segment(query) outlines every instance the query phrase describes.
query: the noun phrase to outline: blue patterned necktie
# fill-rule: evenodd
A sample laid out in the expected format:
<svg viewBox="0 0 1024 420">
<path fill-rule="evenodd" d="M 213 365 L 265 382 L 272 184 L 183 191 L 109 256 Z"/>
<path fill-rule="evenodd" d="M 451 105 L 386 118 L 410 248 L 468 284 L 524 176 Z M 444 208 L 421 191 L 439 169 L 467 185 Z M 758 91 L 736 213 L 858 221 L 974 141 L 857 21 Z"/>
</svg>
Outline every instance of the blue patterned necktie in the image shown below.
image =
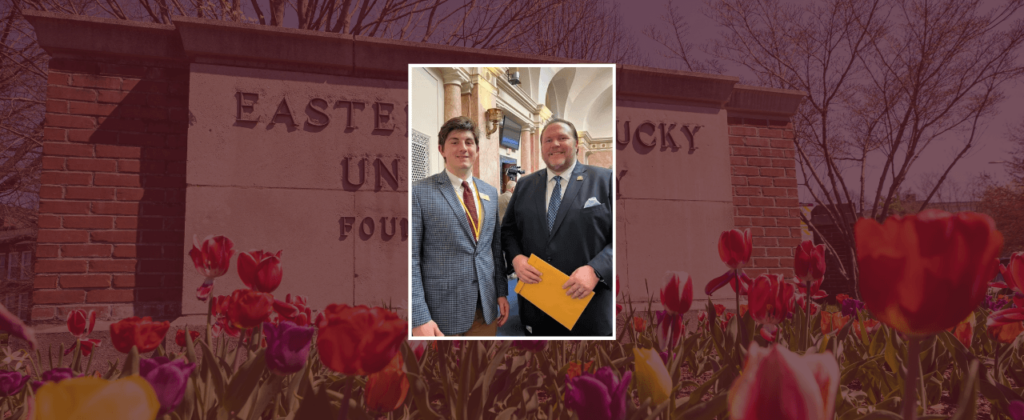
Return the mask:
<svg viewBox="0 0 1024 420">
<path fill-rule="evenodd" d="M 561 200 L 561 187 L 560 183 L 561 177 L 556 175 L 553 179 L 555 183 L 555 185 L 550 198 L 547 214 L 547 218 L 549 233 L 551 232 L 557 215 Z"/>
</svg>

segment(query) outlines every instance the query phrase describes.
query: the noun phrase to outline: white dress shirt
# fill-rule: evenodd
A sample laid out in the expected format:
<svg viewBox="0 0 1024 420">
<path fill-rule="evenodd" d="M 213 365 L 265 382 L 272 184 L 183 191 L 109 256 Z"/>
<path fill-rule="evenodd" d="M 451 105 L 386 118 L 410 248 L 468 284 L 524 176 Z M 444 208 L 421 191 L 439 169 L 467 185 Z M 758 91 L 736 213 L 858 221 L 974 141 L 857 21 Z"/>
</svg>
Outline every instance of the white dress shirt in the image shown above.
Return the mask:
<svg viewBox="0 0 1024 420">
<path fill-rule="evenodd" d="M 556 174 L 549 168 L 546 170 L 547 174 L 547 179 L 545 197 L 545 202 L 544 211 L 547 212 L 550 204 L 550 200 L 554 187 L 554 176 L 561 176 L 560 182 L 561 186 L 560 197 L 564 197 L 570 177 L 575 167 L 578 162 L 575 159 L 572 165 L 560 174 Z"/>
<path fill-rule="evenodd" d="M 464 181 L 468 183 L 471 189 L 471 193 L 475 198 L 476 194 L 476 187 L 471 175 L 466 178 L 465 180 L 455 175 L 446 169 L 445 168 L 445 172 L 449 178 L 455 190 L 457 197 L 461 200 L 463 197 L 463 189 L 462 184 Z"/>
</svg>

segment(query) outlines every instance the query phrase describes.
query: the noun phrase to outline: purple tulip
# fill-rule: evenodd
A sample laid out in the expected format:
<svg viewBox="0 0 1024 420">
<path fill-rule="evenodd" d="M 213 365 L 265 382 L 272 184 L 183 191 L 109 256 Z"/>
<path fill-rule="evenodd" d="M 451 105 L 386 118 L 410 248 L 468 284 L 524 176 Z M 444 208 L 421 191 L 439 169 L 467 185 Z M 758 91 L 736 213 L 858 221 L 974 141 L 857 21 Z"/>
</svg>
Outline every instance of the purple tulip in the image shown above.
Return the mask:
<svg viewBox="0 0 1024 420">
<path fill-rule="evenodd" d="M 865 304 L 861 301 L 852 298 L 848 298 L 843 301 L 842 305 L 841 312 L 843 316 L 847 316 L 856 317 L 857 312 L 865 308 Z"/>
<path fill-rule="evenodd" d="M 1024 401 L 1016 400 L 1011 402 L 1008 408 L 1008 413 L 1013 420 L 1024 420 Z"/>
<path fill-rule="evenodd" d="M 182 401 L 186 390 L 188 377 L 197 365 L 188 362 L 183 358 L 173 360 L 160 356 L 147 359 L 141 359 L 139 367 L 140 376 L 147 380 L 154 389 L 161 406 L 158 416 L 166 414 L 174 410 Z"/>
<path fill-rule="evenodd" d="M 0 372 L 0 396 L 9 397 L 20 392 L 30 377 L 19 372 L 6 371 L 4 372 Z"/>
<path fill-rule="evenodd" d="M 633 372 L 626 371 L 620 382 L 611 367 L 605 366 L 598 370 L 593 374 L 585 373 L 569 380 L 567 384 L 565 399 L 566 406 L 576 412 L 577 416 L 582 419 L 611 420 L 617 420 L 624 419 L 626 415 L 626 391 Z"/>
<path fill-rule="evenodd" d="M 290 321 L 281 321 L 277 326 L 268 322 L 263 323 L 263 332 L 266 338 L 267 346 L 265 354 L 267 366 L 270 371 L 278 375 L 285 376 L 299 371 L 304 367 L 310 350 L 314 329 L 310 327 L 301 327 Z"/>
<path fill-rule="evenodd" d="M 48 382 L 52 382 L 56 383 L 66 379 L 77 377 L 70 368 L 57 368 L 47 371 L 40 375 L 40 381 L 33 381 L 32 386 L 33 392 L 43 385 Z"/>
<path fill-rule="evenodd" d="M 521 349 L 533 352 L 539 352 L 544 350 L 547 344 L 547 340 L 516 340 L 511 345 L 512 347 Z"/>
</svg>

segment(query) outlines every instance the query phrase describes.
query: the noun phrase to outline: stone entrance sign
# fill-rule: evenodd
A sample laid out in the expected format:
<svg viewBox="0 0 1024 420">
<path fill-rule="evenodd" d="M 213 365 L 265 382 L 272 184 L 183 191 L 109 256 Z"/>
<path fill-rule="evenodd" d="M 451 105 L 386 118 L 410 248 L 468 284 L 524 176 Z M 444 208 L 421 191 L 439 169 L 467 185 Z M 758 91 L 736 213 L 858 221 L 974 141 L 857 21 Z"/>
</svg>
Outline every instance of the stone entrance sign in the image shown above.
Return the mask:
<svg viewBox="0 0 1024 420">
<path fill-rule="evenodd" d="M 617 271 L 625 297 L 646 307 L 649 292 L 656 304 L 666 271 L 686 271 L 694 280 L 694 297 L 702 309 L 706 284 L 727 271 L 718 254 L 717 243 L 721 232 L 735 228 L 751 230 L 756 239 L 751 275 L 767 272 L 791 274 L 793 248 L 798 241 L 788 226 L 797 225 L 795 172 L 793 168 L 793 146 L 787 122 L 803 95 L 799 92 L 754 88 L 737 84 L 738 78 L 654 70 L 655 77 L 626 72 L 620 79 L 616 111 L 617 239 Z M 724 289 L 711 296 L 729 307 L 735 306 L 732 290 Z"/>
<path fill-rule="evenodd" d="M 288 293 L 306 295 L 312 308 L 322 308 L 331 303 L 384 303 L 405 286 L 408 226 L 406 215 L 407 169 L 407 94 L 404 82 L 192 63 L 190 71 L 188 153 L 185 224 L 185 238 L 223 233 L 234 241 L 237 252 L 260 248 L 272 252 L 283 249 L 284 278 L 276 296 Z M 195 289 L 204 281 L 186 260 L 182 300 L 184 315 L 207 313 L 206 304 L 195 299 Z M 231 274 L 215 287 L 213 294 L 224 294 L 243 285 Z"/>
</svg>

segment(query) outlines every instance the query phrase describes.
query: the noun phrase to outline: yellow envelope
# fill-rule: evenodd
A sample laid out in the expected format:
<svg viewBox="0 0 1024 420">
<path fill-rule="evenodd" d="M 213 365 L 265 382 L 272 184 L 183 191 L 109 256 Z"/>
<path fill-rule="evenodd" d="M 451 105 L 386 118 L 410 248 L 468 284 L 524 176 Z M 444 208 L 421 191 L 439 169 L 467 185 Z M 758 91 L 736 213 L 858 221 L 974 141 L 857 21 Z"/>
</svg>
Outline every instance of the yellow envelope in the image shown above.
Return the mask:
<svg viewBox="0 0 1024 420">
<path fill-rule="evenodd" d="M 566 294 L 566 289 L 561 288 L 570 277 L 535 255 L 531 255 L 527 263 L 541 271 L 541 282 L 534 284 L 528 284 L 522 281 L 518 282 L 515 291 L 519 296 L 528 300 L 540 309 L 567 328 L 571 330 L 574 326 L 583 312 L 594 296 L 594 291 L 582 299 L 574 299 Z"/>
</svg>

